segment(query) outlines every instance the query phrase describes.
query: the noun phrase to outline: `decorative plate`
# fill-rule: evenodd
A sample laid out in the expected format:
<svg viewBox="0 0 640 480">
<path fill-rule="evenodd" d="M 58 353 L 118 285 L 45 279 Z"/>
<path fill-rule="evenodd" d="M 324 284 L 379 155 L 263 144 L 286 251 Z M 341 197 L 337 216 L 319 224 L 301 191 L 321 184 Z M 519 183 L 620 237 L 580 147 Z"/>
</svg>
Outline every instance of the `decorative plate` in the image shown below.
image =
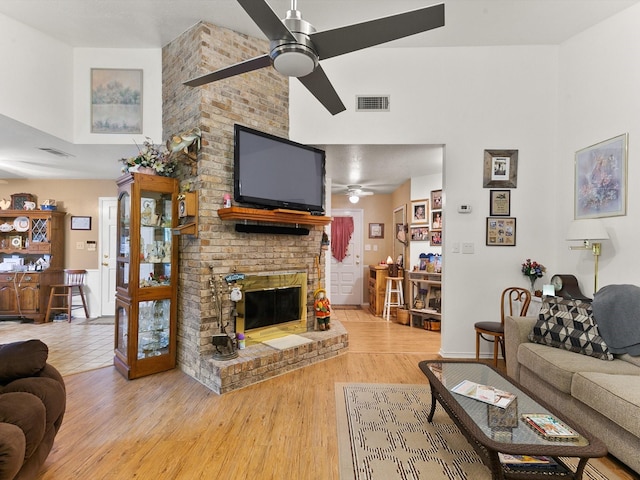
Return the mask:
<svg viewBox="0 0 640 480">
<path fill-rule="evenodd" d="M 0 225 L 0 232 L 9 232 L 13 230 L 14 229 L 13 225 L 10 224 L 5 222 L 4 224 Z"/>
<path fill-rule="evenodd" d="M 14 227 L 17 232 L 24 232 L 29 230 L 29 218 L 24 216 L 20 217 L 17 217 L 14 221 Z"/>
</svg>

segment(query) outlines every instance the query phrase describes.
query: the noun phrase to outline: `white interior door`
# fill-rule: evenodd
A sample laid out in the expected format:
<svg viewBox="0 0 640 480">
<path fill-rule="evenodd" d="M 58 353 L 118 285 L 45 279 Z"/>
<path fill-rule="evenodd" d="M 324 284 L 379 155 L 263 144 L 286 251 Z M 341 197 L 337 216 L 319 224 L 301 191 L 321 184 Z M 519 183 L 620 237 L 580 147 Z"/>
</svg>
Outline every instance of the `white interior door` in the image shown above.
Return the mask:
<svg viewBox="0 0 640 480">
<path fill-rule="evenodd" d="M 330 292 L 329 299 L 333 305 L 361 305 L 363 293 L 362 239 L 363 210 L 334 209 L 331 213 L 332 216 L 352 216 L 354 223 L 354 231 L 348 246 L 347 255 L 342 262 L 339 262 L 331 255 Z"/>
<path fill-rule="evenodd" d="M 101 306 L 100 311 L 102 316 L 106 315 L 110 316 L 115 314 L 116 272 L 117 214 L 117 198 L 100 197 L 99 201 L 100 213 L 100 250 L 99 254 L 100 284 L 100 292 Z"/>
</svg>

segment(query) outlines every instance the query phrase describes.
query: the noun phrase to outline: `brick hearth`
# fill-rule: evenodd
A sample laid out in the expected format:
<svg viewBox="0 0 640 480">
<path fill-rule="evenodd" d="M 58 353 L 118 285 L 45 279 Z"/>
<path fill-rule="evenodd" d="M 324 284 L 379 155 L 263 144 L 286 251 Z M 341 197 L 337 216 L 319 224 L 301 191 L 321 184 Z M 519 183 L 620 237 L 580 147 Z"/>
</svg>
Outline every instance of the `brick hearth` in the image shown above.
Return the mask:
<svg viewBox="0 0 640 480">
<path fill-rule="evenodd" d="M 348 334 L 340 322 L 332 320 L 332 329 L 328 331 L 316 331 L 300 334 L 300 336 L 313 340 L 313 342 L 283 350 L 279 350 L 264 344 L 256 344 L 239 351 L 239 356 L 234 359 L 222 361 L 209 358 L 201 364 L 201 381 L 214 391 L 221 394 L 286 373 L 292 370 L 334 357 L 347 351 L 348 345 Z"/>
</svg>

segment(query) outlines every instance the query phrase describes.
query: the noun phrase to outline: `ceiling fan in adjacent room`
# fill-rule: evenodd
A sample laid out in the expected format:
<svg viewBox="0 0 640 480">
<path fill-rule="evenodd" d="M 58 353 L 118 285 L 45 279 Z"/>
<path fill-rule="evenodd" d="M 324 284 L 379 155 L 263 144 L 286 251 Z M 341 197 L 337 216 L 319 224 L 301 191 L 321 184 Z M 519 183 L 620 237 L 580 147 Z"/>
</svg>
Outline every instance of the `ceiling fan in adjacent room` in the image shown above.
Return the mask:
<svg viewBox="0 0 640 480">
<path fill-rule="evenodd" d="M 374 192 L 365 190 L 363 190 L 361 185 L 357 185 L 353 184 L 354 185 L 348 185 L 346 194 L 348 197 L 350 202 L 354 204 L 359 202 L 360 197 L 365 196 L 374 195 Z"/>
<path fill-rule="evenodd" d="M 297 10 L 297 0 L 291 0 L 291 10 L 287 11 L 285 19 L 280 20 L 277 15 L 264 0 L 237 0 L 270 41 L 270 52 L 235 64 L 187 81 L 185 85 L 195 87 L 269 66 L 285 76 L 296 77 L 322 104 L 330 113 L 334 115 L 346 109 L 319 63 L 319 61 L 381 44 L 444 26 L 444 4 L 438 4 L 399 14 L 319 32 L 308 22 L 302 19 L 301 12 Z"/>
</svg>

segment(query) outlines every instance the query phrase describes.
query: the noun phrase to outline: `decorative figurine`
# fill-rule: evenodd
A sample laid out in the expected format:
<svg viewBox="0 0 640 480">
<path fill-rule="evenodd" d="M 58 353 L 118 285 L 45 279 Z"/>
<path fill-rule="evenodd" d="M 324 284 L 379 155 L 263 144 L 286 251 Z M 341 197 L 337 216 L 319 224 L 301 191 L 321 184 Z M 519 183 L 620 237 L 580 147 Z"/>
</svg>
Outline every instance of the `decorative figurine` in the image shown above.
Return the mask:
<svg viewBox="0 0 640 480">
<path fill-rule="evenodd" d="M 326 295 L 326 291 L 323 289 L 317 289 L 314 294 L 315 301 L 314 304 L 315 315 L 318 323 L 319 329 L 323 331 L 330 329 L 330 302 Z"/>
</svg>

